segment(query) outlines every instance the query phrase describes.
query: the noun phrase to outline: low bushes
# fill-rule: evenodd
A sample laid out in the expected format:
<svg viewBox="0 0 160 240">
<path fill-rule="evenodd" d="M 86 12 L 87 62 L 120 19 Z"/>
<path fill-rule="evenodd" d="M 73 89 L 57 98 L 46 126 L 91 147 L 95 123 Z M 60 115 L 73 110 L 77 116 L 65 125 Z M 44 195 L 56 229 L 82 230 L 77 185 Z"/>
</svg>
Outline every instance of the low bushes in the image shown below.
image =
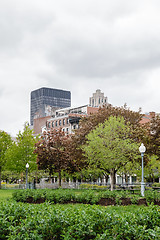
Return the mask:
<svg viewBox="0 0 160 240">
<path fill-rule="evenodd" d="M 160 183 L 155 182 L 155 183 L 152 184 L 152 187 L 156 187 L 160 188 Z"/>
<path fill-rule="evenodd" d="M 109 184 L 108 186 L 102 186 L 104 185 L 100 186 L 96 184 L 87 184 L 85 183 L 83 184 L 84 183 L 80 184 L 79 188 L 80 186 L 80 189 L 101 189 L 99 190 L 105 189 L 105 190 L 110 188 Z"/>
<path fill-rule="evenodd" d="M 137 208 L 130 206 L 129 209 L 126 207 L 104 207 L 93 205 L 78 205 L 80 204 L 72 205 L 53 205 L 49 203 L 38 205 L 19 203 L 11 201 L 6 201 L 0 204 L 0 240 L 20 240 L 24 239 L 29 240 L 29 239 L 36 240 L 52 240 L 50 239 L 59 240 L 75 240 L 73 239 L 81 240 L 96 239 L 94 240 L 115 239 L 124 239 L 122 240 L 133 239 L 150 240 L 159 239 L 160 233 L 160 207 L 152 205 L 146 208 L 142 207 Z"/>
<path fill-rule="evenodd" d="M 48 201 L 52 203 L 76 203 L 93 204 L 97 204 L 99 203 L 101 199 L 110 199 L 114 200 L 114 204 L 121 205 L 121 204 L 125 205 L 125 198 L 126 200 L 126 204 L 136 204 L 140 203 L 140 201 L 145 204 L 147 203 L 150 204 L 152 203 L 160 205 L 160 193 L 156 191 L 145 191 L 145 199 L 141 199 L 141 196 L 136 194 L 132 194 L 131 195 L 129 191 L 113 191 L 105 190 L 107 191 L 87 190 L 82 190 L 60 189 L 53 190 L 47 189 L 40 189 L 38 190 L 29 189 L 25 190 L 18 190 L 13 193 L 13 199 L 17 201 L 24 202 L 37 203 L 41 203 L 45 201 Z M 103 205 L 107 205 L 104 200 Z"/>
<path fill-rule="evenodd" d="M 146 201 L 150 204 L 151 203 L 160 202 L 160 193 L 156 191 L 146 191 L 145 194 Z"/>
<path fill-rule="evenodd" d="M 94 204 L 98 202 L 101 197 L 101 193 L 97 193 L 96 191 L 90 190 L 76 191 L 68 189 L 55 189 L 57 190 L 42 189 L 36 190 L 28 189 L 26 190 L 19 190 L 14 192 L 13 195 L 13 199 L 17 201 L 24 202 L 31 202 L 35 203 L 40 199 L 44 201 L 48 201 L 52 203 L 66 203 L 75 202 L 89 204 Z"/>
</svg>

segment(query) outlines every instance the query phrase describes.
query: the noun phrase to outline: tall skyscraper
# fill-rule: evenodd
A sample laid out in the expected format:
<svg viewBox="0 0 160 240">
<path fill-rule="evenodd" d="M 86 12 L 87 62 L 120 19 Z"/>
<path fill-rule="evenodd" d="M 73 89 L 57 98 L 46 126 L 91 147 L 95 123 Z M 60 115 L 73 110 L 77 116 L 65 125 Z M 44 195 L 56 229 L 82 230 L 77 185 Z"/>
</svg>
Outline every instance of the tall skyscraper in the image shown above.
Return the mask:
<svg viewBox="0 0 160 240">
<path fill-rule="evenodd" d="M 48 88 L 45 87 L 38 89 L 31 92 L 31 96 L 30 115 L 30 124 L 33 125 L 33 122 L 34 118 L 38 118 L 47 116 L 51 116 L 52 114 L 53 109 L 55 110 L 61 108 L 70 107 L 71 105 L 71 93 L 72 92 L 63 90 Z"/>
</svg>

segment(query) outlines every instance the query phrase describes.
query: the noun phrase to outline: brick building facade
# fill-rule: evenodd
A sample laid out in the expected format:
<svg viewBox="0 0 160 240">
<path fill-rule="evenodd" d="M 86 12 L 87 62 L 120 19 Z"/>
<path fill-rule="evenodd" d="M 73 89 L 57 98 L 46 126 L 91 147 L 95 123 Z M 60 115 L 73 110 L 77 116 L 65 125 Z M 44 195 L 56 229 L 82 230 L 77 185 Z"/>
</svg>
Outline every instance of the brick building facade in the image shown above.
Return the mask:
<svg viewBox="0 0 160 240">
<path fill-rule="evenodd" d="M 43 128 L 42 132 L 43 131 L 46 131 L 52 128 L 53 129 L 57 129 L 62 128 L 62 132 L 63 131 L 67 134 L 71 134 L 73 131 L 74 130 L 79 128 L 79 122 L 82 117 L 87 116 L 90 114 L 97 112 L 99 108 L 97 107 L 91 107 L 87 105 L 86 105 L 75 108 L 70 108 L 60 109 L 55 111 L 55 116 L 49 119 L 47 119 L 46 124 Z"/>
</svg>

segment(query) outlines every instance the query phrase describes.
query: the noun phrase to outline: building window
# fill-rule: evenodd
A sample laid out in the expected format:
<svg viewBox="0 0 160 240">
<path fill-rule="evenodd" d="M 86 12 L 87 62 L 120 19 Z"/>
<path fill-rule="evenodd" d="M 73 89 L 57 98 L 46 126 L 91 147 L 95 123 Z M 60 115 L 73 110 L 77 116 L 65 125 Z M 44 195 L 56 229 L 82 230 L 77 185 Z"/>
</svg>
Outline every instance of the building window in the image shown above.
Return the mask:
<svg viewBox="0 0 160 240">
<path fill-rule="evenodd" d="M 65 125 L 65 119 L 63 119 L 63 125 Z"/>
<path fill-rule="evenodd" d="M 65 129 L 63 127 L 62 131 L 65 132 Z"/>
<path fill-rule="evenodd" d="M 61 120 L 59 120 L 59 126 L 61 126 Z"/>
<path fill-rule="evenodd" d="M 51 125 L 49 121 L 48 126 L 49 129 Z"/>
<path fill-rule="evenodd" d="M 73 125 L 73 129 L 76 129 L 76 125 Z"/>
<path fill-rule="evenodd" d="M 69 124 L 69 119 L 67 117 L 67 124 Z"/>
<path fill-rule="evenodd" d="M 68 135 L 69 130 L 70 129 L 66 128 L 67 133 Z"/>
<path fill-rule="evenodd" d="M 57 120 L 55 123 L 55 126 L 57 126 Z"/>
<path fill-rule="evenodd" d="M 52 127 L 54 128 L 54 120 L 52 123 Z"/>
</svg>

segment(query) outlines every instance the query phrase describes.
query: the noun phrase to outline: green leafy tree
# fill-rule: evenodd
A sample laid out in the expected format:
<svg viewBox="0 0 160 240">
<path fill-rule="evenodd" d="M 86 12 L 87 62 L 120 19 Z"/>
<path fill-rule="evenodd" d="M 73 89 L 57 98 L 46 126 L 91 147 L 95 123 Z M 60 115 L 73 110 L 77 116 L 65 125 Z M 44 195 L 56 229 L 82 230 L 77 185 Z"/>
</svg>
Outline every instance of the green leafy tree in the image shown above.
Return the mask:
<svg viewBox="0 0 160 240">
<path fill-rule="evenodd" d="M 106 120 L 103 124 L 99 124 L 97 128 L 96 128 L 87 135 L 87 140 L 86 144 L 82 147 L 85 153 L 83 154 L 87 157 L 89 166 L 93 166 L 98 168 L 110 174 L 111 180 L 111 190 L 113 190 L 115 174 L 118 170 L 120 168 L 128 163 L 129 159 L 136 159 L 137 154 L 138 150 L 138 144 L 133 141 L 132 137 L 133 131 L 129 122 L 125 122 L 124 118 L 119 116 L 118 117 L 114 116 L 110 116 L 108 120 Z"/>
<path fill-rule="evenodd" d="M 20 130 L 16 138 L 16 140 L 11 147 L 7 150 L 6 155 L 7 165 L 7 169 L 21 173 L 21 174 L 25 172 L 26 168 L 26 163 L 30 164 L 29 165 L 29 170 L 30 172 L 36 169 L 37 165 L 36 164 L 36 154 L 34 154 L 35 147 L 35 143 L 38 142 L 38 137 L 34 137 L 33 131 L 29 128 L 28 124 L 25 124 L 24 129 L 22 132 Z"/>
<path fill-rule="evenodd" d="M 146 178 L 147 178 L 149 182 L 155 182 L 156 175 L 158 177 L 160 174 L 160 161 L 158 160 L 158 156 L 156 155 L 150 155 L 152 156 L 148 156 L 148 158 L 149 160 L 144 168 L 145 179 Z"/>
<path fill-rule="evenodd" d="M 6 163 L 6 159 L 5 157 L 7 149 L 9 148 L 12 143 L 11 136 L 5 132 L 4 131 L 0 131 L 0 189 L 1 187 L 1 175 L 2 171 L 4 168 Z"/>
<path fill-rule="evenodd" d="M 137 157 L 135 154 L 135 159 L 129 157 L 129 161 L 124 166 L 120 167 L 117 173 L 124 179 L 125 179 L 125 183 L 128 183 L 128 174 L 129 176 L 133 175 L 136 175 L 136 177 L 138 172 L 138 174 L 140 173 L 141 165 L 141 160 L 137 152 Z M 142 174 L 138 175 L 141 176 L 141 175 Z"/>
<path fill-rule="evenodd" d="M 77 167 L 79 167 L 79 171 L 80 171 L 84 168 L 88 168 L 88 163 L 86 160 L 86 158 L 83 153 L 83 149 L 81 146 L 85 145 L 87 140 L 86 136 L 94 129 L 100 124 L 102 124 L 111 116 L 116 116 L 114 117 L 122 116 L 124 119 L 125 123 L 130 122 L 130 126 L 132 133 L 131 137 L 135 142 L 139 142 L 143 141 L 145 144 L 144 139 L 146 135 L 146 129 L 141 126 L 140 121 L 141 120 L 143 115 L 139 112 L 141 111 L 135 112 L 126 107 L 126 105 L 123 107 L 114 107 L 110 105 L 106 106 L 108 107 L 105 106 L 101 108 L 99 108 L 98 112 L 95 113 L 81 119 L 79 129 L 75 130 L 75 134 L 73 135 L 72 136 L 72 141 L 70 145 L 69 146 L 69 151 L 71 152 L 72 158 L 76 163 Z"/>
<path fill-rule="evenodd" d="M 2 180 L 6 182 L 7 183 L 14 183 L 19 182 L 19 174 L 15 171 L 4 170 L 2 173 Z"/>
</svg>

